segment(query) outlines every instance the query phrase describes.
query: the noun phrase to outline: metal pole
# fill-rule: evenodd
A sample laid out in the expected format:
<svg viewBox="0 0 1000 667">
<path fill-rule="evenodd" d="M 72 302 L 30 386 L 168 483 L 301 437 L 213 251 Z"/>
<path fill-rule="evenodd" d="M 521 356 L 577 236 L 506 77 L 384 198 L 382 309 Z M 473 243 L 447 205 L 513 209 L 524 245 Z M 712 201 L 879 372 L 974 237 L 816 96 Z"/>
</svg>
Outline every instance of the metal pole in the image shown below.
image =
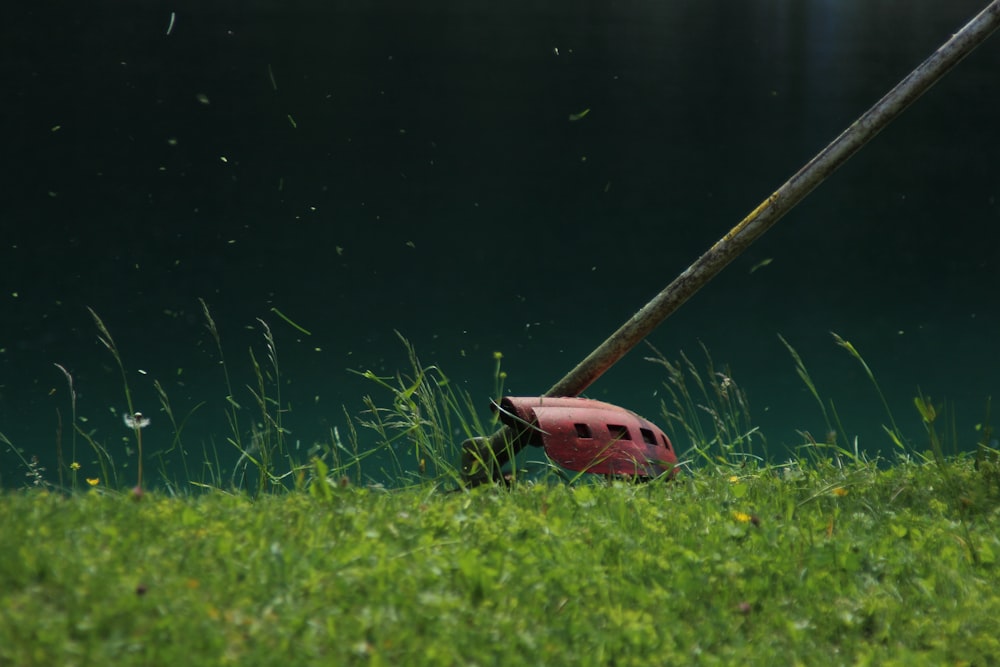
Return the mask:
<svg viewBox="0 0 1000 667">
<path fill-rule="evenodd" d="M 622 357 L 789 211 L 961 60 L 1000 26 L 1000 0 L 994 1 L 912 72 L 699 258 L 564 377 L 546 392 L 546 396 L 576 396 Z"/>
<path fill-rule="evenodd" d="M 756 240 L 945 74 L 1000 27 L 1000 0 L 993 0 L 990 4 L 905 78 L 700 257 L 565 376 L 546 392 L 544 396 L 576 396 L 583 391 Z M 511 452 L 511 435 L 503 429 L 488 439 L 489 446 L 499 463 L 505 463 Z M 463 468 L 467 470 L 470 457 L 482 457 L 481 444 L 474 452 L 464 447 Z"/>
</svg>

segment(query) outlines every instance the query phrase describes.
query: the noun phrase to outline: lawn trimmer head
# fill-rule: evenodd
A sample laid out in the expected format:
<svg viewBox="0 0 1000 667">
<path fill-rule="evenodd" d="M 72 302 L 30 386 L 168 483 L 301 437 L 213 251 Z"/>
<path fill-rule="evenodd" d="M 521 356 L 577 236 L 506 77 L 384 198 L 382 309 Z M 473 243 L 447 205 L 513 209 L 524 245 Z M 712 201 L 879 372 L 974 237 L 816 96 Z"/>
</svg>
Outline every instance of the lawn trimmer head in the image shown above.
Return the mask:
<svg viewBox="0 0 1000 667">
<path fill-rule="evenodd" d="M 542 447 L 550 459 L 569 470 L 612 476 L 635 478 L 652 478 L 666 473 L 672 476 L 677 459 L 670 441 L 661 429 L 633 412 L 612 404 L 580 397 L 504 397 L 499 404 L 493 403 L 502 423 L 509 428 L 516 442 L 512 445 L 518 449 L 526 445 Z"/>
</svg>

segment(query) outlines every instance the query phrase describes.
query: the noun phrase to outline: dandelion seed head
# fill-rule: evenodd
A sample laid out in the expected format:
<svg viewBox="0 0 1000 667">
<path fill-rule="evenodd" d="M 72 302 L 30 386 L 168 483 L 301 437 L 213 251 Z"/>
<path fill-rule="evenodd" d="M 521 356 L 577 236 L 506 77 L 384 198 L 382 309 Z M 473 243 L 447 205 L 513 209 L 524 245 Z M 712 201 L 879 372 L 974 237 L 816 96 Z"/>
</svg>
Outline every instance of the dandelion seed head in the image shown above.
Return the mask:
<svg viewBox="0 0 1000 667">
<path fill-rule="evenodd" d="M 123 421 L 128 428 L 135 430 L 147 427 L 151 422 L 149 418 L 145 417 L 142 413 L 137 411 L 133 414 L 123 414 Z"/>
</svg>

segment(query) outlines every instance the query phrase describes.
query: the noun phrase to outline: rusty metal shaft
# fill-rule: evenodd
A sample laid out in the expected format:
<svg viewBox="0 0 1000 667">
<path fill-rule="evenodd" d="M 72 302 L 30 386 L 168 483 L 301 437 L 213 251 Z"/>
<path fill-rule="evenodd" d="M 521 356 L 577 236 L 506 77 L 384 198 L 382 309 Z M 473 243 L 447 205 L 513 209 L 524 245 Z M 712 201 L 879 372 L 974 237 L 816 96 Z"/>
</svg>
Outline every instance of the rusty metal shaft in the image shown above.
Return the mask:
<svg viewBox="0 0 1000 667">
<path fill-rule="evenodd" d="M 796 205 L 929 88 L 1000 26 L 1000 0 L 995 0 L 914 70 L 724 236 L 564 377 L 545 393 L 551 396 L 574 396 L 579 394 L 629 351 Z"/>
</svg>

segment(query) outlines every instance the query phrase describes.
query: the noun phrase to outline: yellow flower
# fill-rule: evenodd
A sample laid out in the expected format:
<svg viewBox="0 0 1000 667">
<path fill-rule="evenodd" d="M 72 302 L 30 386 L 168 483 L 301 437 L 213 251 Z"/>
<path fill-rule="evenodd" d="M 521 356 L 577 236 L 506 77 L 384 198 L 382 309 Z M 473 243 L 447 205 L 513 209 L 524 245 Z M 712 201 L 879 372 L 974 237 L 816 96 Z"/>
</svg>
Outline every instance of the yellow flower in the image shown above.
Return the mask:
<svg viewBox="0 0 1000 667">
<path fill-rule="evenodd" d="M 91 486 L 96 486 L 100 483 L 100 479 L 98 478 L 86 478 L 86 482 Z"/>
<path fill-rule="evenodd" d="M 848 490 L 841 487 L 837 487 L 832 490 L 832 492 L 835 496 L 842 497 L 848 495 Z"/>
<path fill-rule="evenodd" d="M 761 524 L 761 520 L 757 515 L 744 513 L 744 512 L 735 511 L 731 514 L 735 520 L 740 523 L 749 523 L 759 528 Z"/>
<path fill-rule="evenodd" d="M 728 478 L 729 483 L 736 483 L 740 480 L 739 476 L 733 475 Z"/>
<path fill-rule="evenodd" d="M 81 467 L 80 463 L 73 461 L 70 465 L 70 469 L 73 471 L 78 471 Z"/>
</svg>

